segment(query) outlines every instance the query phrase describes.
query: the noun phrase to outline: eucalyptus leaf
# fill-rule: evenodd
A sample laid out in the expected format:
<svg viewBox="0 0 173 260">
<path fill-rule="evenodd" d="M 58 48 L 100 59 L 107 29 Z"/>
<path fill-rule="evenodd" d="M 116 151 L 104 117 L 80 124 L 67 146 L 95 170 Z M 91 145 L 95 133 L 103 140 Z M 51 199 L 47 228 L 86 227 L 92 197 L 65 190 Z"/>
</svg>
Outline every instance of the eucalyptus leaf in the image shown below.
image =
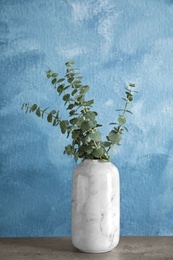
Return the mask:
<svg viewBox="0 0 173 260">
<path fill-rule="evenodd" d="M 53 118 L 51 113 L 49 113 L 47 117 L 47 120 L 50 124 L 52 122 L 52 118 Z"/>
<path fill-rule="evenodd" d="M 71 61 L 65 63 L 66 66 L 69 67 L 73 65 L 74 63 L 75 62 L 71 60 Z"/>
<path fill-rule="evenodd" d="M 64 102 L 65 101 L 68 101 L 70 98 L 70 94 L 65 94 L 63 97 Z"/>
<path fill-rule="evenodd" d="M 113 144 L 119 144 L 119 142 L 120 142 L 122 138 L 120 134 L 116 133 L 113 129 L 109 134 L 108 136 L 108 140 Z"/>
<path fill-rule="evenodd" d="M 37 105 L 35 104 L 33 104 L 31 108 L 32 113 L 33 112 L 37 109 Z"/>
<path fill-rule="evenodd" d="M 39 118 L 41 115 L 40 108 L 38 107 L 36 111 L 36 114 Z"/>
<path fill-rule="evenodd" d="M 129 83 L 129 86 L 132 87 L 136 87 L 136 85 L 132 83 Z"/>
<path fill-rule="evenodd" d="M 104 156 L 105 150 L 103 147 L 101 147 L 97 149 L 94 149 L 92 153 L 92 155 L 96 158 L 100 158 L 103 154 Z"/>
<path fill-rule="evenodd" d="M 100 131 L 98 130 L 95 131 L 89 134 L 89 137 L 93 140 L 97 142 L 101 141 L 102 139 L 102 135 Z"/>
<path fill-rule="evenodd" d="M 72 132 L 72 137 L 74 140 L 78 138 L 80 135 L 81 134 L 81 130 L 79 129 L 75 130 Z"/>
<path fill-rule="evenodd" d="M 57 82 L 57 79 L 55 78 L 53 78 L 51 82 L 53 85 Z"/>
<path fill-rule="evenodd" d="M 85 132 L 91 129 L 91 124 L 89 123 L 91 122 L 86 121 L 82 122 L 81 126 L 81 130 L 84 132 Z"/>
<path fill-rule="evenodd" d="M 57 73 L 53 73 L 52 76 L 53 78 L 54 76 L 54 78 L 58 76 L 58 74 Z"/>
<path fill-rule="evenodd" d="M 64 78 L 60 78 L 60 79 L 56 81 L 59 83 L 60 83 L 64 81 L 66 79 Z"/>
<path fill-rule="evenodd" d="M 85 118 L 92 120 L 94 120 L 96 116 L 95 112 L 89 111 L 84 114 Z"/>
<path fill-rule="evenodd" d="M 78 122 L 78 118 L 74 118 L 70 120 L 70 122 L 73 126 L 74 125 Z"/>
<path fill-rule="evenodd" d="M 74 79 L 74 77 L 70 77 L 70 79 L 69 77 L 67 81 L 70 83 L 72 83 Z"/>
<path fill-rule="evenodd" d="M 84 86 L 81 90 L 80 92 L 82 95 L 88 92 L 90 88 L 88 85 L 86 86 Z"/>
<path fill-rule="evenodd" d="M 85 103 L 86 106 L 92 106 L 90 105 L 94 104 L 94 99 L 93 99 L 91 100 L 90 100 L 86 102 Z"/>
<path fill-rule="evenodd" d="M 118 121 L 120 125 L 124 125 L 126 122 L 126 118 L 123 116 L 119 116 Z"/>
<path fill-rule="evenodd" d="M 71 110 L 69 113 L 70 116 L 74 115 L 76 112 L 76 110 Z"/>
<path fill-rule="evenodd" d="M 77 93 L 77 89 L 74 89 L 71 94 L 72 94 L 72 96 L 76 94 Z"/>
<path fill-rule="evenodd" d="M 48 107 L 42 111 L 42 119 L 44 115 L 44 114 L 49 107 Z"/>
<path fill-rule="evenodd" d="M 62 84 L 58 86 L 57 91 L 60 95 L 64 90 L 64 84 Z"/>
<path fill-rule="evenodd" d="M 64 120 L 60 122 L 60 128 L 62 133 L 64 134 L 66 132 L 67 126 L 66 120 Z"/>
<path fill-rule="evenodd" d="M 74 160 L 77 161 L 79 157 L 79 156 L 78 152 L 75 152 L 74 155 Z"/>
<path fill-rule="evenodd" d="M 50 113 L 53 115 L 54 114 L 56 114 L 56 110 L 52 110 Z"/>
<path fill-rule="evenodd" d="M 53 121 L 53 124 L 51 125 L 56 126 L 57 124 L 57 120 L 55 118 Z"/>
<path fill-rule="evenodd" d="M 74 104 L 69 104 L 69 107 L 68 105 L 67 110 L 71 110 L 74 106 Z"/>
</svg>

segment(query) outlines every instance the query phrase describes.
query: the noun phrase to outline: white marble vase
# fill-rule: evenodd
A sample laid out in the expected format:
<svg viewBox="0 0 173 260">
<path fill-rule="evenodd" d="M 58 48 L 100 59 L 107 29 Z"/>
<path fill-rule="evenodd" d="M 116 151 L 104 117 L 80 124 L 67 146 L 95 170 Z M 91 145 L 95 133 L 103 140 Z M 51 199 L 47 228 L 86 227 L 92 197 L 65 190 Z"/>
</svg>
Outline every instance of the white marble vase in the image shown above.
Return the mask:
<svg viewBox="0 0 173 260">
<path fill-rule="evenodd" d="M 72 201 L 72 242 L 75 247 L 84 252 L 97 253 L 110 251 L 118 245 L 120 234 L 120 196 L 119 173 L 117 168 L 110 162 L 102 162 L 99 160 L 92 160 L 86 159 L 76 167 L 73 174 Z"/>
</svg>

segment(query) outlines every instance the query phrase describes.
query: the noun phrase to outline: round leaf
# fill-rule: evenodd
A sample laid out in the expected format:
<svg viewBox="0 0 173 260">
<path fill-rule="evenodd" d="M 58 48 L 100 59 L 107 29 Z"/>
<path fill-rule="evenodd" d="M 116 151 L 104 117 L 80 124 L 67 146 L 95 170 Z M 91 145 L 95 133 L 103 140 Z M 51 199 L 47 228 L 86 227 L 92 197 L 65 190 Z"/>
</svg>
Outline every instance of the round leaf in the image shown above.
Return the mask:
<svg viewBox="0 0 173 260">
<path fill-rule="evenodd" d="M 122 125 L 126 123 L 126 118 L 124 116 L 120 116 L 118 119 L 119 124 Z"/>
<path fill-rule="evenodd" d="M 112 142 L 111 143 L 115 144 L 119 144 L 119 142 L 120 142 L 122 138 L 120 134 L 116 133 L 113 129 L 109 134 L 108 136 L 108 140 Z"/>
<path fill-rule="evenodd" d="M 97 142 L 101 141 L 102 137 L 101 132 L 97 130 L 97 131 L 90 133 L 89 136 L 91 139 Z"/>
<path fill-rule="evenodd" d="M 66 132 L 67 126 L 66 121 L 64 120 L 60 122 L 60 128 L 62 133 L 64 134 Z"/>
<path fill-rule="evenodd" d="M 106 150 L 102 147 L 100 147 L 100 148 L 93 150 L 92 154 L 95 158 L 99 158 L 104 155 L 105 151 Z"/>
</svg>

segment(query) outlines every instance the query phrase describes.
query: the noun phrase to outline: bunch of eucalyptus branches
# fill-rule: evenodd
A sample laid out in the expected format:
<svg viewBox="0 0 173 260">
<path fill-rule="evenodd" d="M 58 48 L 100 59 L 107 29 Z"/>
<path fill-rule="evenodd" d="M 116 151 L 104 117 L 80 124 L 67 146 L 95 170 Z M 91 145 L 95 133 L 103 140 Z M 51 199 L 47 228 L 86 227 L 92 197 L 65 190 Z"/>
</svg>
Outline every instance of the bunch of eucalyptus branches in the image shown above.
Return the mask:
<svg viewBox="0 0 173 260">
<path fill-rule="evenodd" d="M 58 73 L 55 73 L 50 70 L 46 71 L 47 78 L 50 79 L 53 86 L 57 94 L 62 97 L 62 100 L 68 112 L 68 118 L 65 119 L 60 117 L 60 111 L 56 109 L 50 111 L 49 108 L 42 109 L 38 104 L 23 103 L 22 107 L 26 112 L 35 113 L 39 117 L 46 117 L 47 121 L 54 126 L 59 126 L 62 134 L 66 134 L 68 139 L 70 136 L 70 144 L 66 145 L 63 153 L 74 157 L 75 162 L 78 158 L 89 159 L 99 159 L 103 161 L 109 161 L 110 157 L 109 153 L 110 149 L 114 149 L 114 145 L 120 145 L 124 131 L 129 131 L 125 125 L 126 123 L 126 113 L 132 113 L 129 107 L 131 108 L 133 99 L 133 95 L 136 91 L 135 88 L 135 84 L 130 83 L 129 87 L 125 88 L 125 97 L 122 98 L 124 102 L 124 108 L 116 110 L 119 114 L 116 122 L 112 122 L 113 128 L 106 137 L 106 140 L 102 140 L 102 135 L 99 129 L 102 125 L 97 122 L 98 113 L 92 110 L 92 106 L 94 103 L 94 99 L 86 100 L 85 94 L 90 90 L 89 85 L 82 85 L 82 79 L 83 77 L 79 75 L 79 70 L 74 68 L 74 61 L 65 62 L 66 70 L 65 77 L 60 78 Z"/>
</svg>

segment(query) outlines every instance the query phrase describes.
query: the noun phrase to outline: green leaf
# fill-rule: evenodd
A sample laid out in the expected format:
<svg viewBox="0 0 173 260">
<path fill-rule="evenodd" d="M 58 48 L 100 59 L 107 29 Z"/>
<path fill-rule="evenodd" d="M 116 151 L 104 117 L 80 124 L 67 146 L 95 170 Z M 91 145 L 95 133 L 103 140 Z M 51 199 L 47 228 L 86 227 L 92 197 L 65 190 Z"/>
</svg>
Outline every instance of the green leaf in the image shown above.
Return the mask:
<svg viewBox="0 0 173 260">
<path fill-rule="evenodd" d="M 103 145 L 106 147 L 109 147 L 111 144 L 111 142 L 106 141 L 104 143 L 103 141 Z"/>
<path fill-rule="evenodd" d="M 126 118 L 123 116 L 119 116 L 118 121 L 120 125 L 122 125 L 126 123 Z"/>
<path fill-rule="evenodd" d="M 76 110 L 71 110 L 69 113 L 70 116 L 74 115 L 76 112 Z"/>
<path fill-rule="evenodd" d="M 122 100 L 123 100 L 128 103 L 128 99 L 127 99 L 123 97 L 122 96 Z M 122 108 L 122 110 L 123 110 L 123 109 Z"/>
<path fill-rule="evenodd" d="M 102 137 L 102 135 L 100 131 L 98 130 L 95 131 L 89 134 L 89 137 L 96 142 L 97 142 L 101 141 Z"/>
<path fill-rule="evenodd" d="M 47 120 L 50 124 L 52 121 L 52 114 L 50 112 L 47 117 Z"/>
<path fill-rule="evenodd" d="M 74 160 L 77 161 L 79 157 L 79 155 L 77 151 L 74 155 Z"/>
<path fill-rule="evenodd" d="M 101 124 L 97 124 L 96 127 L 102 127 L 102 125 Z"/>
<path fill-rule="evenodd" d="M 60 79 L 56 82 L 60 83 L 64 81 L 65 79 L 66 78 L 62 78 Z"/>
<path fill-rule="evenodd" d="M 72 94 L 72 96 L 76 94 L 77 93 L 77 89 L 74 89 L 71 94 Z"/>
<path fill-rule="evenodd" d="M 96 120 L 92 120 L 88 123 L 90 124 L 91 128 L 95 128 L 97 124 L 97 121 Z"/>
<path fill-rule="evenodd" d="M 111 122 L 113 123 L 109 123 L 109 125 L 117 125 L 119 123 L 117 123 Z"/>
<path fill-rule="evenodd" d="M 130 110 L 124 110 L 127 112 L 133 114 Z"/>
<path fill-rule="evenodd" d="M 89 111 L 85 113 L 84 112 L 84 117 L 91 120 L 94 120 L 96 116 L 95 112 Z"/>
<path fill-rule="evenodd" d="M 80 102 L 84 101 L 84 97 L 85 96 L 81 95 L 77 97 L 77 101 Z"/>
<path fill-rule="evenodd" d="M 64 102 L 65 101 L 68 101 L 70 98 L 70 94 L 65 94 L 63 97 Z"/>
<path fill-rule="evenodd" d="M 55 118 L 53 121 L 53 124 L 51 125 L 56 126 L 57 124 L 57 120 Z"/>
<path fill-rule="evenodd" d="M 92 140 L 91 139 L 89 136 L 89 134 L 85 136 L 84 141 L 88 143 Z"/>
<path fill-rule="evenodd" d="M 65 147 L 65 149 L 64 153 L 67 153 L 65 154 L 70 155 L 74 154 L 74 147 L 71 145 L 69 145 Z"/>
<path fill-rule="evenodd" d="M 37 105 L 35 104 L 33 104 L 31 108 L 32 113 L 33 112 L 37 109 Z"/>
<path fill-rule="evenodd" d="M 56 110 L 53 110 L 49 113 L 53 114 L 56 114 Z"/>
<path fill-rule="evenodd" d="M 79 152 L 79 156 L 84 157 L 85 153 L 85 149 L 88 147 L 86 145 L 82 145 L 79 147 L 78 154 Z"/>
<path fill-rule="evenodd" d="M 85 106 L 92 106 L 90 105 L 94 104 L 94 99 L 93 99 L 91 100 L 90 100 L 86 102 L 85 101 Z"/>
<path fill-rule="evenodd" d="M 133 96 L 130 95 L 127 97 L 130 102 L 133 101 Z"/>
<path fill-rule="evenodd" d="M 128 128 L 124 126 L 123 127 L 128 133 Z"/>
<path fill-rule="evenodd" d="M 76 78 L 73 82 L 73 85 L 77 84 L 77 86 L 80 82 L 81 84 L 81 82 L 80 78 Z"/>
<path fill-rule="evenodd" d="M 132 83 L 129 83 L 129 86 L 132 87 L 136 87 L 136 85 Z"/>
<path fill-rule="evenodd" d="M 128 95 L 126 96 L 134 96 L 129 92 L 124 92 Z"/>
<path fill-rule="evenodd" d="M 108 137 L 107 137 L 110 142 L 114 144 L 119 144 L 119 142 L 120 142 L 122 138 L 120 134 L 116 133 L 117 132 L 113 130 L 109 133 Z"/>
<path fill-rule="evenodd" d="M 72 86 L 68 85 L 63 89 L 65 90 L 71 87 Z"/>
<path fill-rule="evenodd" d="M 73 104 L 69 104 L 69 107 L 68 105 L 67 110 L 71 110 L 74 106 Z"/>
<path fill-rule="evenodd" d="M 92 154 L 95 158 L 99 158 L 104 155 L 105 151 L 106 150 L 102 147 L 101 147 L 97 149 L 94 149 L 92 153 Z"/>
<path fill-rule="evenodd" d="M 48 79 L 49 78 L 51 77 L 51 70 L 47 70 L 49 71 L 46 71 L 46 75 Z"/>
<path fill-rule="evenodd" d="M 81 125 L 81 129 L 84 133 L 85 132 L 91 129 L 91 125 L 90 122 L 85 121 L 84 122 L 83 121 Z"/>
<path fill-rule="evenodd" d="M 57 91 L 60 95 L 63 91 L 64 89 L 64 84 L 62 84 L 58 86 Z"/>
<path fill-rule="evenodd" d="M 86 86 L 85 86 L 81 89 L 80 94 L 82 94 L 82 95 L 88 92 L 90 88 L 88 85 Z"/>
<path fill-rule="evenodd" d="M 36 114 L 39 118 L 41 115 L 40 108 L 38 107 L 36 111 Z"/>
<path fill-rule="evenodd" d="M 68 80 L 68 83 L 72 83 L 74 79 L 74 77 L 69 77 L 71 78 L 68 78 L 67 82 Z"/>
<path fill-rule="evenodd" d="M 53 78 L 51 82 L 52 82 L 53 86 L 57 81 L 57 79 L 55 78 Z"/>
<path fill-rule="evenodd" d="M 72 132 L 72 137 L 73 139 L 77 139 L 81 133 L 81 130 L 79 129 L 75 130 Z"/>
<path fill-rule="evenodd" d="M 58 110 L 55 117 L 57 118 L 55 119 L 59 119 L 59 111 Z"/>
<path fill-rule="evenodd" d="M 49 107 L 48 107 L 42 111 L 42 119 L 45 112 Z"/>
<path fill-rule="evenodd" d="M 74 118 L 70 120 L 70 122 L 73 126 L 74 125 L 78 122 L 78 118 Z"/>
<path fill-rule="evenodd" d="M 65 63 L 66 66 L 68 67 L 72 66 L 75 62 L 71 60 L 71 61 Z"/>
<path fill-rule="evenodd" d="M 67 126 L 66 120 L 64 120 L 60 122 L 60 128 L 62 133 L 64 134 L 66 132 Z"/>
<path fill-rule="evenodd" d="M 93 152 L 93 148 L 89 145 L 87 147 L 86 145 L 85 151 L 87 154 L 91 154 Z"/>
<path fill-rule="evenodd" d="M 53 73 L 52 76 L 53 78 L 54 76 L 54 78 L 58 76 L 58 74 L 57 73 Z"/>
</svg>

